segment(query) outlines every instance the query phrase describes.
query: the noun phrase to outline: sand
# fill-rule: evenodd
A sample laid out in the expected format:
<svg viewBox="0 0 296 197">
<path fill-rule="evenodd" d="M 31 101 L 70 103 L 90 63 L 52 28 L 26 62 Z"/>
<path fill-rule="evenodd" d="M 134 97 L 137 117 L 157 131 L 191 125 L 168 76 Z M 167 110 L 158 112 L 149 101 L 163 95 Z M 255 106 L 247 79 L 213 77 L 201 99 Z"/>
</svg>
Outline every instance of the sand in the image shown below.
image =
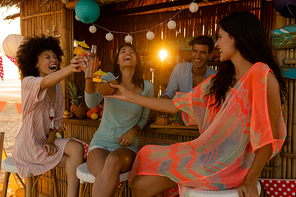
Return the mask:
<svg viewBox="0 0 296 197">
<path fill-rule="evenodd" d="M 13 148 L 15 140 L 22 123 L 22 114 L 19 114 L 16 108 L 15 103 L 21 103 L 21 92 L 20 81 L 17 79 L 7 79 L 3 81 L 0 80 L 0 101 L 6 101 L 7 103 L 3 109 L 0 114 L 0 132 L 5 132 L 4 143 L 4 149 L 9 157 L 12 155 Z M 4 172 L 1 168 L 0 175 L 0 182 L 2 185 L 4 177 Z M 8 191 L 8 197 L 14 191 L 10 189 L 9 193 Z"/>
</svg>

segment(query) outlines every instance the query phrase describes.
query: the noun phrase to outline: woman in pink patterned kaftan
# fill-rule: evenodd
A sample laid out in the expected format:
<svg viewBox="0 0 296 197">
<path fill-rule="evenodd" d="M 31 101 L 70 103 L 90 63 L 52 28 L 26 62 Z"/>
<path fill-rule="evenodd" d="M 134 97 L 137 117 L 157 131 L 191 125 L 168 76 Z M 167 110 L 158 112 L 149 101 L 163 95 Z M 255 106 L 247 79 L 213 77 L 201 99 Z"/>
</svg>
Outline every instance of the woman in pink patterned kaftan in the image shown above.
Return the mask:
<svg viewBox="0 0 296 197">
<path fill-rule="evenodd" d="M 59 40 L 51 36 L 47 37 L 43 35 L 39 37 L 28 38 L 19 48 L 17 55 L 20 75 L 22 82 L 22 113 L 23 123 L 19 132 L 16 138 L 13 154 L 13 162 L 16 166 L 20 175 L 24 178 L 30 177 L 32 173 L 34 176 L 39 175 L 57 166 L 66 167 L 68 181 L 67 197 L 73 197 L 78 196 L 79 181 L 76 175 L 76 168 L 83 163 L 83 147 L 81 143 L 72 140 L 55 137 L 56 132 L 60 131 L 62 126 L 63 120 L 64 105 L 62 88 L 60 82 L 64 78 L 72 73 L 81 72 L 78 65 L 71 64 L 59 71 L 61 59 L 63 53 L 59 44 Z"/>
<path fill-rule="evenodd" d="M 180 110 L 187 125 L 194 124 L 198 125 L 201 135 L 196 139 L 188 142 L 178 143 L 168 146 L 149 145 L 142 148 L 136 158 L 129 179 L 136 197 L 154 196 L 178 185 L 181 197 L 190 195 L 185 188 L 192 187 L 197 190 L 221 190 L 235 187 L 239 187 L 239 197 L 248 196 L 253 197 L 258 196 L 256 182 L 268 160 L 272 158 L 282 147 L 286 134 L 286 130 L 281 111 L 281 102 L 283 103 L 286 91 L 285 85 L 280 68 L 273 57 L 272 50 L 268 43 L 264 28 L 256 16 L 249 12 L 233 12 L 219 21 L 219 28 L 218 39 L 215 45 L 220 54 L 220 61 L 226 64 L 214 75 L 196 87 L 189 93 L 177 93 L 173 100 L 143 97 L 131 93 L 119 85 L 113 85 L 119 90 L 116 95 L 108 96 L 131 102 L 162 112 L 174 113 Z"/>
</svg>

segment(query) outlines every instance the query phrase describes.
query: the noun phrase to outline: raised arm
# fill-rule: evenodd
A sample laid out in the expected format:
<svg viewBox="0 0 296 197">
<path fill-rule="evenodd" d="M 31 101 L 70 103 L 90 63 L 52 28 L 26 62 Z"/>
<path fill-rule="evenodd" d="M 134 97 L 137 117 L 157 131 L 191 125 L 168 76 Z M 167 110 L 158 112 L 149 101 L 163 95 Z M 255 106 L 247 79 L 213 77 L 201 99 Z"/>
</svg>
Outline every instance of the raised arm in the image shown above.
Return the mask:
<svg viewBox="0 0 296 197">
<path fill-rule="evenodd" d="M 71 60 L 71 64 L 64 68 L 60 70 L 50 74 L 44 77 L 41 82 L 41 89 L 46 89 L 54 86 L 58 83 L 64 78 L 68 76 L 73 73 L 78 72 L 82 72 L 81 68 L 80 70 L 81 65 L 78 63 L 73 64 L 73 62 L 76 62 L 77 57 L 75 57 Z"/>
<path fill-rule="evenodd" d="M 120 85 L 115 84 L 111 84 L 109 85 L 117 89 L 113 95 L 102 95 L 105 97 L 110 98 L 114 98 L 125 101 L 129 102 L 158 111 L 162 112 L 171 113 L 175 113 L 179 111 L 179 110 L 174 104 L 172 100 L 168 99 L 164 99 L 160 98 L 143 96 L 141 95 L 130 92 Z"/>
</svg>

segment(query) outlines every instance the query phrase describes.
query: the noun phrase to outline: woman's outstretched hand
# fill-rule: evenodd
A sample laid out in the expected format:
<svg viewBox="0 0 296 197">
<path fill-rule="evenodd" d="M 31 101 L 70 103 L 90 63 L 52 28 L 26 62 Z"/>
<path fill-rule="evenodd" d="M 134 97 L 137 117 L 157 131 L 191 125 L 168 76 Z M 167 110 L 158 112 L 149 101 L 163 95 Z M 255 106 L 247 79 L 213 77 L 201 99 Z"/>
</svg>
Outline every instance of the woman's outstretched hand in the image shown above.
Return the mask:
<svg viewBox="0 0 296 197">
<path fill-rule="evenodd" d="M 255 185 L 253 182 L 244 180 L 238 188 L 238 191 L 239 197 L 259 197 L 258 192 L 258 190 L 255 182 Z"/>
<path fill-rule="evenodd" d="M 125 101 L 130 101 L 131 99 L 130 97 L 133 93 L 129 91 L 122 86 L 118 84 L 114 84 L 110 83 L 110 86 L 116 88 L 116 91 L 111 95 L 103 95 L 104 97 L 109 98 L 114 98 Z"/>
</svg>

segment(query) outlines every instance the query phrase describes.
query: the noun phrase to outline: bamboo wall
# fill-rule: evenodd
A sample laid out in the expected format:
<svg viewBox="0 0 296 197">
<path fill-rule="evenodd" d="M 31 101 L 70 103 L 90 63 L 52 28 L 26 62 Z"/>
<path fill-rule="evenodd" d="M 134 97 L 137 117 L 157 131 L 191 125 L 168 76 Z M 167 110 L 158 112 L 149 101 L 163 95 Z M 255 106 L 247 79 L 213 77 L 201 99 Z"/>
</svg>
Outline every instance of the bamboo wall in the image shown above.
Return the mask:
<svg viewBox="0 0 296 197">
<path fill-rule="evenodd" d="M 286 153 L 290 153 L 294 153 L 294 155 L 290 157 L 286 154 L 286 157 L 281 157 L 279 163 L 282 163 L 282 167 L 280 173 L 278 173 L 276 178 L 291 179 L 296 179 L 296 98 L 296 79 L 286 79 L 286 83 L 288 91 L 288 96 L 287 101 L 284 107 L 283 111 L 286 123 L 288 136 L 286 145 L 282 149 L 282 156 Z M 296 60 L 290 64 L 284 64 L 286 58 L 287 59 L 296 58 L 296 48 L 289 49 L 277 50 L 277 55 L 280 65 L 296 66 Z M 279 15 L 277 17 L 276 29 L 281 28 L 287 25 L 295 24 L 295 18 L 293 19 L 285 18 Z"/>
</svg>

